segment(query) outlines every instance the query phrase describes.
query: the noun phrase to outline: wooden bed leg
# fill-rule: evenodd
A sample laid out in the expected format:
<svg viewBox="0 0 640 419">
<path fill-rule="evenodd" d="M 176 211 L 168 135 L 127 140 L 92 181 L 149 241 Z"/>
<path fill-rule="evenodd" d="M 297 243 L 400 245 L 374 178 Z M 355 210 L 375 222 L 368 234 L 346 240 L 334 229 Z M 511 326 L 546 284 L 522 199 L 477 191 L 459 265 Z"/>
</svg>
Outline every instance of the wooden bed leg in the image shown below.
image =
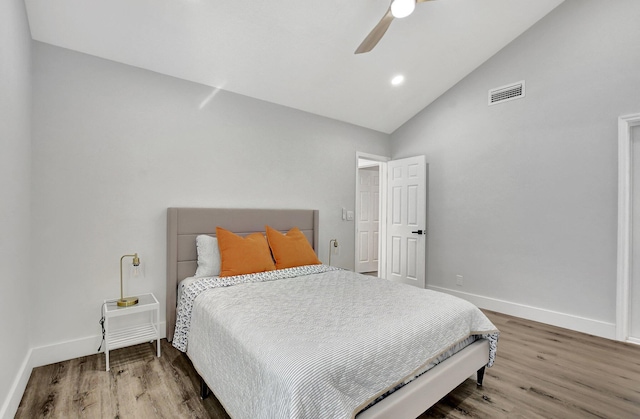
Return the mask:
<svg viewBox="0 0 640 419">
<path fill-rule="evenodd" d="M 204 380 L 201 377 L 201 393 L 200 395 L 203 400 L 207 398 L 209 396 L 210 392 L 210 390 Z"/>
<path fill-rule="evenodd" d="M 482 368 L 477 371 L 477 385 L 482 387 L 484 375 L 485 371 L 485 367 L 483 366 Z"/>
</svg>

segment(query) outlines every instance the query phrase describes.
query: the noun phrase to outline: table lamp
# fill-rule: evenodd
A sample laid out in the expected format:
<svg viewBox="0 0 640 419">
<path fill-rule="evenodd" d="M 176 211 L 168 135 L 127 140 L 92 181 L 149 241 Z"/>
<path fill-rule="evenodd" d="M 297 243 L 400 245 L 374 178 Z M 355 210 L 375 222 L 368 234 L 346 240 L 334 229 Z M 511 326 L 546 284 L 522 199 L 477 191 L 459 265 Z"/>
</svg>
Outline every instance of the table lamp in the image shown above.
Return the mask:
<svg viewBox="0 0 640 419">
<path fill-rule="evenodd" d="M 126 307 L 134 305 L 138 303 L 138 297 L 124 297 L 123 290 L 123 259 L 126 257 L 133 257 L 132 266 L 132 276 L 139 276 L 141 272 L 140 263 L 140 259 L 136 252 L 135 254 L 123 255 L 120 260 L 120 285 L 121 297 L 117 302 L 117 306 L 122 307 Z"/>
</svg>

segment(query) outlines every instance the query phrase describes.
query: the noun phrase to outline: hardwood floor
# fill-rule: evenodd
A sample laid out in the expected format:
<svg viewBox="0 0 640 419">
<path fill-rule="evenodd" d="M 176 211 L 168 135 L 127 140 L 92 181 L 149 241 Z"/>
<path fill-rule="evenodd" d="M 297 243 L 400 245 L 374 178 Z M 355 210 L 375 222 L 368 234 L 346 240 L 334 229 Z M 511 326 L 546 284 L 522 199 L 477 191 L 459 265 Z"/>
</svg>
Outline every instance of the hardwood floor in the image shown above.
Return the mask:
<svg viewBox="0 0 640 419">
<path fill-rule="evenodd" d="M 616 342 L 492 312 L 485 312 L 501 331 L 497 359 L 494 367 L 486 370 L 484 386 L 479 388 L 469 379 L 419 418 L 640 418 L 640 346 Z M 155 357 L 153 344 L 144 344 L 111 352 L 111 372 L 104 372 L 104 354 L 97 354 L 34 369 L 15 418 L 229 418 L 213 395 L 203 401 L 199 399 L 199 379 L 187 357 L 162 340 L 162 358 Z"/>
<path fill-rule="evenodd" d="M 613 341 L 492 312 L 485 312 L 501 332 L 498 348 L 498 355 L 494 367 L 486 370 L 483 388 L 477 388 L 469 379 L 419 418 L 441 417 L 452 418 L 472 417 L 489 418 L 640 418 L 640 346 Z"/>
</svg>

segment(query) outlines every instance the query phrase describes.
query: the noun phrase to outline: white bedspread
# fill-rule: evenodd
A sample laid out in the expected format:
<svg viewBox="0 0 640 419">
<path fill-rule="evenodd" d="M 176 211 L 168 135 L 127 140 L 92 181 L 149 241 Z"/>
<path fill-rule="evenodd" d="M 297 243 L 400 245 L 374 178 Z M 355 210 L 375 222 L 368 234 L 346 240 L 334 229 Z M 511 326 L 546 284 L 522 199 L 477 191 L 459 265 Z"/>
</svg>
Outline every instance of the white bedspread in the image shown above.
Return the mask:
<svg viewBox="0 0 640 419">
<path fill-rule="evenodd" d="M 332 271 L 296 277 L 212 288 L 202 292 L 192 303 L 187 351 L 194 364 L 230 415 L 235 419 L 280 418 L 350 418 L 378 396 L 411 376 L 448 348 L 472 335 L 489 336 L 492 343 L 489 367 L 494 360 L 498 330 L 473 304 L 452 296 L 341 270 Z"/>
</svg>

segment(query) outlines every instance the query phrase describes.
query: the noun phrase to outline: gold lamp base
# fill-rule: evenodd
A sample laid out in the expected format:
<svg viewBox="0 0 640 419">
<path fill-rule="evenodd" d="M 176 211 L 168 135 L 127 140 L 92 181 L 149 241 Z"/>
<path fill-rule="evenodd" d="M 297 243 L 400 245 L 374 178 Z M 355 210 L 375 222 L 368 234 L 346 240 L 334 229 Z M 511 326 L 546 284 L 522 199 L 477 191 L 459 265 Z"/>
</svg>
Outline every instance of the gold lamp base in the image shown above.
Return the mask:
<svg viewBox="0 0 640 419">
<path fill-rule="evenodd" d="M 138 304 L 139 300 L 138 297 L 126 297 L 118 300 L 117 301 L 117 306 L 121 307 L 125 307 L 132 306 Z"/>
</svg>

